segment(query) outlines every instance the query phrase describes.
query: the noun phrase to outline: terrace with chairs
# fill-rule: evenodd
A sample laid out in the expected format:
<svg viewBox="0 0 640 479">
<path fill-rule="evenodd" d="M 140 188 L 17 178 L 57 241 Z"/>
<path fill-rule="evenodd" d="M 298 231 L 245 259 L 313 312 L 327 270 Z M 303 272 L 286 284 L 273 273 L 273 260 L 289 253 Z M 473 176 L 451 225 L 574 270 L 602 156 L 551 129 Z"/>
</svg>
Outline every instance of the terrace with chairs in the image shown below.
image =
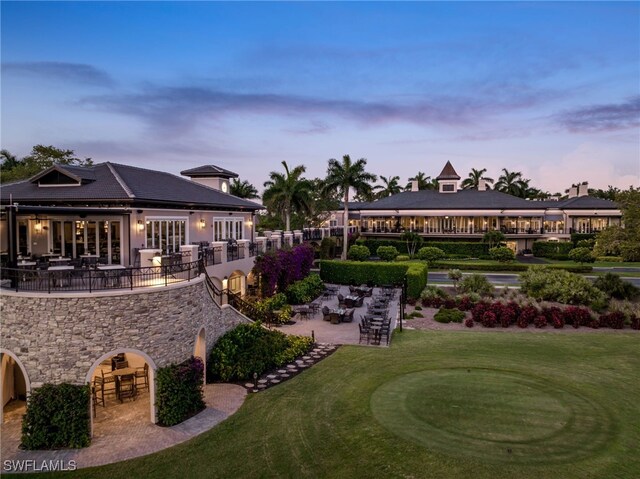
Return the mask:
<svg viewBox="0 0 640 479">
<path fill-rule="evenodd" d="M 323 294 L 307 305 L 294 307 L 294 324 L 284 325 L 279 328 L 285 333 L 312 336 L 320 343 L 347 344 L 389 345 L 391 334 L 397 323 L 400 305 L 400 290 L 389 287 L 375 287 L 371 288 L 364 286 L 327 285 Z"/>
</svg>

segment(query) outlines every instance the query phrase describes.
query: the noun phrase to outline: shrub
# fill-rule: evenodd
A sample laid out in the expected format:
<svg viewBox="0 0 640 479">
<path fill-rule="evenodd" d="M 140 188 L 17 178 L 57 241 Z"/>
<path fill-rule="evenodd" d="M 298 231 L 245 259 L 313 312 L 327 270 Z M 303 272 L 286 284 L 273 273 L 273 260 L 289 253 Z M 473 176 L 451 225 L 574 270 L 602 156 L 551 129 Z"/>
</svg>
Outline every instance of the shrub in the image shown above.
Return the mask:
<svg viewBox="0 0 640 479">
<path fill-rule="evenodd" d="M 465 313 L 457 309 L 453 309 L 441 308 L 434 316 L 434 320 L 440 323 L 451 323 L 449 322 L 461 323 L 465 317 Z"/>
<path fill-rule="evenodd" d="M 599 256 L 596 258 L 598 262 L 624 262 L 623 258 L 619 256 Z"/>
<path fill-rule="evenodd" d="M 573 243 L 568 242 L 567 242 L 534 241 L 532 249 L 534 256 L 539 257 L 545 257 L 553 259 L 567 259 L 569 252 L 573 247 Z"/>
<path fill-rule="evenodd" d="M 486 232 L 483 237 L 483 242 L 489 244 L 490 251 L 494 246 L 498 246 L 506 240 L 506 236 L 500 231 L 496 230 L 492 230 Z"/>
<path fill-rule="evenodd" d="M 285 293 L 278 293 L 270 297 L 253 303 L 255 313 L 253 319 L 257 321 L 267 322 L 269 319 L 277 324 L 283 324 L 289 321 L 291 317 L 292 309 L 287 303 L 287 297 Z M 278 315 L 271 314 L 276 311 L 280 311 Z"/>
<path fill-rule="evenodd" d="M 203 386 L 204 364 L 200 358 L 193 357 L 181 363 L 159 368 L 156 373 L 156 400 L 158 419 L 159 424 L 163 426 L 172 426 L 180 423 L 196 414 L 205 408 Z"/>
<path fill-rule="evenodd" d="M 288 336 L 280 332 L 263 328 L 259 322 L 250 324 L 241 324 L 221 337 L 215 345 L 209 356 L 209 380 L 219 380 L 224 382 L 246 380 L 251 378 L 254 372 L 259 375 L 266 371 L 286 363 L 307 352 L 312 346 L 312 338 L 296 336 Z"/>
<path fill-rule="evenodd" d="M 420 306 L 415 306 L 414 310 L 415 309 L 417 311 L 422 311 L 422 307 Z"/>
<path fill-rule="evenodd" d="M 457 288 L 459 280 L 462 279 L 463 275 L 460 269 L 452 269 L 448 270 L 448 277 L 453 283 L 455 288 Z"/>
<path fill-rule="evenodd" d="M 22 435 L 21 442 L 25 449 L 33 450 L 42 449 L 80 448 L 89 446 L 91 440 L 89 408 L 90 398 L 89 387 L 63 383 L 58 385 L 46 384 L 33 390 L 28 399 L 26 411 L 22 424 Z"/>
<path fill-rule="evenodd" d="M 477 303 L 481 300 L 481 296 L 476 293 L 469 293 L 465 294 L 459 295 L 454 298 L 456 303 L 456 307 L 462 311 L 468 311 L 472 309 L 476 303 Z"/>
<path fill-rule="evenodd" d="M 321 294 L 324 290 L 324 284 L 319 275 L 314 273 L 301 280 L 294 283 L 287 288 L 285 292 L 288 304 L 302 304 L 310 302 Z"/>
<path fill-rule="evenodd" d="M 376 251 L 377 256 L 383 261 L 393 261 L 399 254 L 397 249 L 393 246 L 379 246 Z"/>
<path fill-rule="evenodd" d="M 474 320 L 470 318 L 469 318 L 465 320 L 464 323 L 466 327 L 471 328 L 474 326 Z"/>
<path fill-rule="evenodd" d="M 480 242 L 469 242 L 468 240 L 456 241 L 453 240 L 449 241 L 426 241 L 423 246 L 435 247 L 441 249 L 447 255 L 454 255 L 464 257 L 471 257 L 476 258 L 488 256 L 489 244 Z M 406 241 L 390 240 L 385 240 L 371 239 L 367 238 L 358 240 L 358 244 L 366 245 L 372 251 L 377 251 L 378 246 L 392 246 L 396 248 L 400 254 L 409 254 Z"/>
<path fill-rule="evenodd" d="M 458 287 L 461 292 L 466 293 L 476 293 L 482 296 L 488 296 L 492 294 L 494 288 L 484 275 L 480 274 L 471 274 L 461 280 Z"/>
<path fill-rule="evenodd" d="M 547 323 L 547 319 L 544 315 L 540 315 L 534 319 L 534 326 L 537 328 L 542 328 L 546 327 Z"/>
<path fill-rule="evenodd" d="M 407 255 L 398 255 L 395 259 L 395 261 L 400 262 L 409 261 L 410 259 L 411 258 Z"/>
<path fill-rule="evenodd" d="M 408 315 L 406 319 L 421 318 L 425 317 L 424 316 L 421 312 L 415 311 Z"/>
<path fill-rule="evenodd" d="M 425 261 L 430 265 L 434 264 L 437 261 L 445 258 L 446 254 L 440 249 L 436 247 L 431 247 L 427 246 L 419 249 L 417 255 L 418 259 Z"/>
<path fill-rule="evenodd" d="M 493 328 L 496 326 L 497 321 L 496 317 L 494 313 L 490 311 L 486 311 L 483 315 L 482 319 L 482 323 L 484 327 Z"/>
<path fill-rule="evenodd" d="M 426 286 L 420 294 L 420 298 L 424 307 L 440 307 L 444 299 L 448 298 L 448 294 L 443 290 L 436 286 Z"/>
<path fill-rule="evenodd" d="M 422 263 L 415 262 L 413 263 L 403 263 L 409 265 L 406 273 L 407 283 L 407 295 L 409 299 L 418 299 L 421 293 L 426 286 L 428 281 L 428 267 Z"/>
<path fill-rule="evenodd" d="M 494 247 L 489 250 L 489 254 L 492 259 L 498 261 L 502 263 L 507 263 L 511 262 L 515 260 L 515 256 L 512 250 L 506 247 Z"/>
<path fill-rule="evenodd" d="M 605 293 L 608 297 L 623 300 L 630 300 L 635 298 L 640 295 L 640 289 L 629 282 L 622 280 L 620 276 L 612 273 L 608 273 L 596 279 L 593 284 L 597 288 Z"/>
<path fill-rule="evenodd" d="M 368 260 L 371 255 L 369 248 L 365 246 L 356 244 L 351 246 L 348 251 L 347 256 L 348 259 L 354 261 L 364 261 Z"/>
<path fill-rule="evenodd" d="M 589 239 L 585 239 L 577 241 L 576 246 L 578 248 L 587 248 L 592 251 L 595 245 L 595 240 L 596 239 L 593 238 Z"/>
<path fill-rule="evenodd" d="M 264 296 L 271 296 L 276 290 L 284 292 L 289 285 L 308 276 L 314 261 L 314 253 L 313 248 L 306 244 L 297 245 L 290 249 L 282 249 L 275 252 L 258 256 L 253 269 L 253 273 L 261 278 L 262 292 Z"/>
<path fill-rule="evenodd" d="M 607 314 L 601 315 L 599 319 L 600 326 L 609 327 L 613 329 L 623 329 L 625 322 L 626 318 L 623 312 L 618 311 L 614 311 Z"/>
<path fill-rule="evenodd" d="M 331 259 L 335 258 L 336 254 L 336 242 L 335 238 L 327 237 L 322 239 L 320 246 L 320 259 Z"/>
<path fill-rule="evenodd" d="M 571 325 L 575 328 L 579 328 L 581 326 L 587 326 L 591 322 L 592 318 L 590 311 L 587 308 L 572 306 L 564 309 L 563 313 L 564 323 Z"/>
<path fill-rule="evenodd" d="M 568 256 L 572 261 L 577 262 L 581 264 L 586 263 L 591 263 L 595 262 L 595 258 L 592 253 L 590 249 L 586 247 L 578 247 L 573 249 L 569 252 Z"/>
<path fill-rule="evenodd" d="M 587 279 L 581 276 L 561 270 L 556 270 L 545 267 L 531 267 L 528 271 L 520 274 L 521 292 L 539 300 L 555 301 L 567 304 L 572 304 L 585 305 L 593 303 L 602 302 L 606 296 Z"/>
</svg>

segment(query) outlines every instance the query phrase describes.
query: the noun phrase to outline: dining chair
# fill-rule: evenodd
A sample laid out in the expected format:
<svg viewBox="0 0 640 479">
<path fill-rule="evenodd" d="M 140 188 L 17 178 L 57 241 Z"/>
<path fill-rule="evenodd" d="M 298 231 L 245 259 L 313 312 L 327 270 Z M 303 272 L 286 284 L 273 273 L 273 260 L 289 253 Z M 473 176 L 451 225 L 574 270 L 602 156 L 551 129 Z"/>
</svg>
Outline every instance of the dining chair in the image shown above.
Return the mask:
<svg viewBox="0 0 640 479">
<path fill-rule="evenodd" d="M 117 361 L 115 365 L 116 367 L 116 369 L 124 369 L 129 367 L 128 361 L 126 360 L 120 360 L 122 361 Z"/>
<path fill-rule="evenodd" d="M 120 377 L 119 396 L 120 402 L 123 402 L 123 398 L 131 398 L 135 401 L 137 394 L 137 390 L 136 385 L 135 374 L 128 374 Z"/>
<path fill-rule="evenodd" d="M 142 387 L 147 389 L 148 391 L 149 389 L 149 367 L 147 363 L 146 364 L 145 362 L 144 367 L 140 368 L 140 367 L 136 368 L 135 374 L 136 382 L 136 388 L 137 386 L 138 378 L 142 378 Z"/>
</svg>

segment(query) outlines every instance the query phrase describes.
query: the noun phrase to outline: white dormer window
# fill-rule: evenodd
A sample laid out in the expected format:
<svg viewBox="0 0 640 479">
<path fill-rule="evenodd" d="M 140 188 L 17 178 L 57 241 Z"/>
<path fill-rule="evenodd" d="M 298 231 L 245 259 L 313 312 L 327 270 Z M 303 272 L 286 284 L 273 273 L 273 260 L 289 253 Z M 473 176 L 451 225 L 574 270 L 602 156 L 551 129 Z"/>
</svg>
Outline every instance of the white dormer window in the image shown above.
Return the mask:
<svg viewBox="0 0 640 479">
<path fill-rule="evenodd" d="M 455 181 L 441 181 L 440 184 L 440 192 L 443 193 L 453 193 L 457 192 L 457 182 Z"/>
</svg>

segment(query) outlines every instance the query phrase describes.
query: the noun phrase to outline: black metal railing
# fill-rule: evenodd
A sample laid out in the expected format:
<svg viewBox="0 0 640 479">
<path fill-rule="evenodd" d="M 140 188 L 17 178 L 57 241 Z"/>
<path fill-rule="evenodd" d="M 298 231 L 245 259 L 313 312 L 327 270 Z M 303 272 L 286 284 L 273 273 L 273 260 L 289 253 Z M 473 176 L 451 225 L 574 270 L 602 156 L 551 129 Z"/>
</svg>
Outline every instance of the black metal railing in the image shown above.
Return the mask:
<svg viewBox="0 0 640 479">
<path fill-rule="evenodd" d="M 222 304 L 222 292 L 215 284 L 212 279 L 208 274 L 203 260 L 200 263 L 201 272 L 205 275 L 205 284 L 208 292 L 211 297 L 215 303 L 219 306 Z"/>
<path fill-rule="evenodd" d="M 261 311 L 256 308 L 255 305 L 250 302 L 243 299 L 239 294 L 229 291 L 226 293 L 228 304 L 230 305 L 250 319 L 256 321 L 261 321 L 270 327 L 275 323 L 275 316 L 273 312 L 269 311 Z"/>
<path fill-rule="evenodd" d="M 228 243 L 227 246 L 227 261 L 233 261 L 245 258 L 245 249 L 243 244 L 235 243 Z"/>
<path fill-rule="evenodd" d="M 2 268 L 1 275 L 3 282 L 2 287 L 20 292 L 90 292 L 108 290 L 134 289 L 155 286 L 164 286 L 179 282 L 190 281 L 200 275 L 201 261 L 196 261 L 182 263 L 174 262 L 154 266 L 136 267 L 124 267 L 117 265 L 99 265 L 95 268 L 43 269 L 21 268 Z"/>
</svg>

